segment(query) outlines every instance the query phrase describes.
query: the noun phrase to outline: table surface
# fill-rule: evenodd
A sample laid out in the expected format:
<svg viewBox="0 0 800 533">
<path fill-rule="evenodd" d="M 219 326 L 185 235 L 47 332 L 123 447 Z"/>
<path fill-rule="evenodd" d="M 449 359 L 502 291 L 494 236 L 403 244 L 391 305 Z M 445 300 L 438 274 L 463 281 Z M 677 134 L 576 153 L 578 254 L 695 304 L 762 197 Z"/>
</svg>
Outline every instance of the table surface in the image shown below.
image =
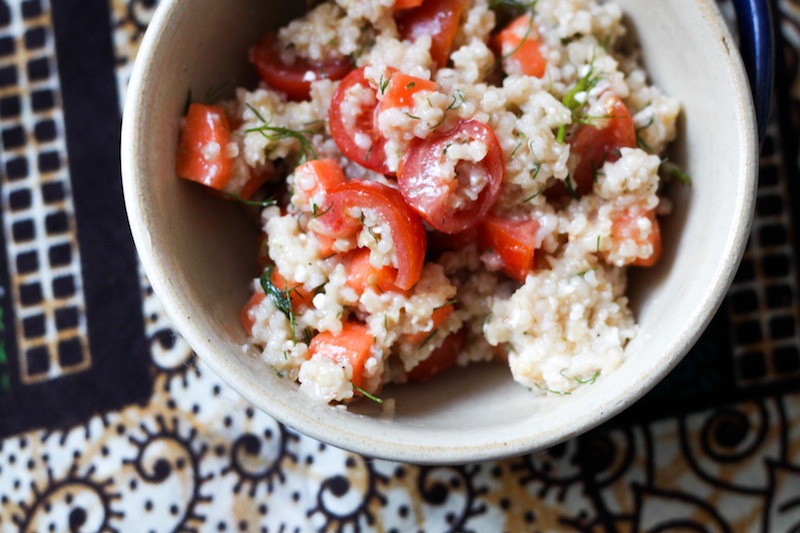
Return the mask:
<svg viewBox="0 0 800 533">
<path fill-rule="evenodd" d="M 645 398 L 604 426 L 540 454 L 463 466 L 422 467 L 361 457 L 304 437 L 250 406 L 201 363 L 173 328 L 139 266 L 126 223 L 119 174 L 119 131 L 121 107 L 133 57 L 157 2 L 145 0 L 0 0 L 0 210 L 3 222 L 0 257 L 0 531 L 349 531 L 353 532 L 460 531 L 797 531 L 800 526 L 800 359 L 797 258 L 800 233 L 794 231 L 792 215 L 798 205 L 798 129 L 800 125 L 800 0 L 779 1 L 776 83 L 773 111 L 762 153 L 756 217 L 746 255 L 726 299 L 707 331 L 683 362 Z"/>
</svg>

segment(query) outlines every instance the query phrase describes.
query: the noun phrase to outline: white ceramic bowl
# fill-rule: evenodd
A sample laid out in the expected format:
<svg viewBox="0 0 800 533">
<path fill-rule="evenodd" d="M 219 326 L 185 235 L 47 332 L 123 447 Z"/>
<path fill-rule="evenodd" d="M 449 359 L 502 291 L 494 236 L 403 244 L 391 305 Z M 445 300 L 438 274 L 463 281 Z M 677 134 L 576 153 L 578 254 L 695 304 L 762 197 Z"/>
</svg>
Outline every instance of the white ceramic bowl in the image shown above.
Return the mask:
<svg viewBox="0 0 800 533">
<path fill-rule="evenodd" d="M 459 463 L 503 457 L 544 449 L 596 426 L 636 401 L 674 367 L 697 340 L 721 302 L 737 268 L 747 240 L 755 196 L 758 151 L 754 115 L 746 76 L 734 43 L 712 0 L 673 0 L 666 2 L 619 0 L 641 44 L 645 65 L 655 83 L 684 104 L 679 137 L 670 154 L 693 178 L 692 188 L 674 187 L 674 213 L 662 224 L 665 254 L 658 267 L 631 276 L 630 292 L 641 333 L 628 345 L 626 362 L 614 373 L 565 397 L 543 398 L 514 383 L 503 365 L 460 368 L 427 385 L 389 386 L 381 395 L 396 400 L 396 416 L 384 419 L 371 401 L 346 409 L 323 406 L 307 398 L 265 364 L 242 353 L 245 338 L 237 314 L 248 296 L 256 230 L 239 205 L 221 200 L 175 176 L 175 148 L 188 89 L 196 95 L 229 82 L 252 85 L 255 81 L 245 52 L 264 32 L 290 20 L 292 3 L 260 0 L 163 0 L 142 43 L 128 91 L 122 131 L 122 164 L 125 198 L 132 232 L 146 273 L 177 328 L 201 358 L 240 394 L 281 422 L 309 436 L 369 456 L 415 463 Z"/>
</svg>

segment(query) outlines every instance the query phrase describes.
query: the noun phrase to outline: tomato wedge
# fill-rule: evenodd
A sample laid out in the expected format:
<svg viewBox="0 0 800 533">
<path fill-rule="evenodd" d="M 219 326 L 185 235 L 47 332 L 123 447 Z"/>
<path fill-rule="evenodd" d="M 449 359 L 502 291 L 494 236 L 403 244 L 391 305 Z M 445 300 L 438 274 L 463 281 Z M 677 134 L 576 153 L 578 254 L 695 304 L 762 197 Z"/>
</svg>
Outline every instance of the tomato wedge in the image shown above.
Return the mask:
<svg viewBox="0 0 800 533">
<path fill-rule="evenodd" d="M 353 66 L 349 58 L 344 57 L 325 61 L 314 61 L 297 57 L 292 65 L 285 63 L 280 59 L 284 51 L 283 46 L 275 33 L 268 33 L 256 44 L 249 50 L 249 61 L 254 64 L 261 79 L 274 89 L 285 93 L 289 99 L 296 101 L 306 100 L 310 97 L 311 79 L 324 79 L 339 80 L 343 78 L 352 70 Z"/>
<path fill-rule="evenodd" d="M 414 211 L 406 205 L 401 194 L 396 190 L 380 183 L 362 180 L 351 180 L 333 189 L 327 197 L 330 204 L 325 213 L 314 220 L 314 231 L 328 237 L 338 238 L 352 236 L 358 233 L 362 227 L 361 221 L 348 214 L 353 208 L 369 209 L 378 215 L 389 228 L 396 255 L 397 278 L 394 283 L 401 290 L 410 290 L 418 280 L 423 267 L 427 241 L 425 231 L 421 221 Z"/>
<path fill-rule="evenodd" d="M 451 367 L 457 359 L 465 342 L 466 336 L 466 330 L 462 329 L 454 332 L 444 339 L 441 345 L 432 352 L 429 357 L 422 361 L 407 374 L 407 379 L 411 382 L 427 382 Z"/>
<path fill-rule="evenodd" d="M 397 292 L 404 292 L 393 284 L 397 277 L 397 269 L 389 266 L 385 266 L 379 269 L 374 267 L 369 261 L 370 251 L 367 249 L 358 249 L 348 254 L 344 261 L 346 272 L 347 270 L 346 284 L 357 292 L 359 296 L 364 293 L 367 288 L 371 288 L 377 292 L 381 293 L 390 291 Z"/>
<path fill-rule="evenodd" d="M 365 168 L 384 174 L 392 174 L 386 165 L 384 148 L 387 140 L 375 129 L 374 120 L 375 111 L 378 104 L 377 91 L 364 76 L 365 66 L 351 71 L 340 83 L 333 95 L 329 116 L 331 134 L 338 147 L 347 157 Z M 362 97 L 356 97 L 353 93 L 360 93 Z M 354 116 L 354 105 L 357 112 Z"/>
<path fill-rule="evenodd" d="M 400 11 L 395 14 L 395 19 L 400 34 L 404 40 L 414 41 L 423 35 L 431 35 L 432 41 L 430 53 L 432 58 L 439 68 L 444 67 L 448 61 L 457 31 L 459 22 L 467 0 L 426 0 L 418 7 Z"/>
<path fill-rule="evenodd" d="M 351 383 L 358 388 L 364 384 L 364 371 L 366 362 L 369 358 L 374 339 L 368 328 L 363 324 L 352 322 L 345 322 L 341 332 L 336 334 L 326 331 L 315 335 L 309 344 L 309 358 L 317 354 L 330 358 L 339 363 L 349 362 L 352 369 Z"/>
<path fill-rule="evenodd" d="M 494 132 L 486 125 L 475 120 L 459 122 L 451 131 L 415 141 L 399 165 L 397 178 L 400 190 L 408 205 L 435 229 L 448 234 L 460 233 L 478 224 L 498 198 L 505 173 L 502 152 Z M 486 155 L 478 161 L 460 159 L 455 162 L 454 175 L 444 170 L 453 167 L 448 151 L 473 141 L 479 141 L 486 146 Z"/>
<path fill-rule="evenodd" d="M 227 157 L 225 152 L 230 139 L 230 127 L 223 110 L 218 106 L 192 103 L 189 107 L 180 136 L 177 155 L 176 172 L 182 178 L 200 183 L 217 190 L 222 190 L 231 178 L 233 173 L 232 160 Z"/>
<path fill-rule="evenodd" d="M 510 220 L 490 215 L 486 217 L 479 227 L 480 240 L 482 247 L 491 249 L 498 254 L 502 262 L 502 271 L 518 281 L 524 282 L 528 273 L 533 267 L 536 242 L 536 234 L 539 228 L 539 223 L 534 219 L 518 220 Z"/>
<path fill-rule="evenodd" d="M 598 125 L 590 124 L 580 125 L 576 130 L 571 141 L 571 152 L 580 158 L 572 174 L 575 185 L 575 191 L 580 197 L 591 192 L 597 171 L 607 162 L 613 162 L 619 159 L 619 150 L 624 147 L 636 148 L 636 136 L 634 123 L 628 108 L 618 97 L 614 96 L 609 101 L 605 118 L 598 119 Z"/>
<path fill-rule="evenodd" d="M 434 310 L 431 316 L 433 323 L 431 328 L 426 331 L 413 334 L 407 334 L 403 336 L 403 340 L 415 345 L 420 345 L 426 341 L 439 326 L 444 323 L 454 310 L 454 305 L 450 303 L 434 309 Z"/>
<path fill-rule="evenodd" d="M 537 38 L 534 30 L 532 30 L 531 13 L 526 13 L 513 21 L 504 29 L 494 36 L 492 40 L 492 47 L 498 56 L 516 63 L 523 74 L 540 78 L 544 76 L 547 63 L 541 52 L 541 44 Z"/>
<path fill-rule="evenodd" d="M 662 254 L 662 247 L 660 226 L 654 210 L 649 210 L 644 213 L 637 209 L 632 209 L 622 213 L 621 215 L 613 219 L 612 226 L 612 238 L 616 240 L 629 239 L 633 240 L 640 245 L 650 243 L 653 250 L 651 255 L 645 258 L 638 257 L 628 264 L 635 266 L 648 267 L 656 265 Z M 647 218 L 651 221 L 651 230 L 646 238 L 641 236 L 641 232 L 638 226 L 638 219 L 643 216 Z"/>
</svg>

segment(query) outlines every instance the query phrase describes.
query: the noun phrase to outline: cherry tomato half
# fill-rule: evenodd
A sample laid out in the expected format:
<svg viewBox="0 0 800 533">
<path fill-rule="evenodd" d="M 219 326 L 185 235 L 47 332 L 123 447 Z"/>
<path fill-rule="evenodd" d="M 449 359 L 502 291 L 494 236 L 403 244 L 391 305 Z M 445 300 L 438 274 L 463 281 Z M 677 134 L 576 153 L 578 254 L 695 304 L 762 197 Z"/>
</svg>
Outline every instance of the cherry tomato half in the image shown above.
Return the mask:
<svg viewBox="0 0 800 533">
<path fill-rule="evenodd" d="M 364 167 L 385 174 L 392 174 L 386 165 L 384 148 L 386 140 L 376 129 L 374 123 L 375 110 L 378 104 L 377 91 L 364 76 L 365 67 L 361 67 L 349 73 L 340 83 L 333 95 L 329 116 L 331 134 L 339 149 L 350 159 Z M 348 99 L 353 99 L 353 92 L 358 91 L 357 86 L 361 88 L 361 93 L 368 96 L 357 103 L 358 113 L 353 117 L 352 104 Z"/>
<path fill-rule="evenodd" d="M 536 242 L 536 234 L 539 228 L 539 223 L 534 219 L 520 220 L 510 220 L 490 215 L 486 217 L 479 227 L 480 241 L 483 247 L 492 249 L 501 259 L 503 272 L 520 282 L 524 282 L 528 273 L 533 267 Z"/>
<path fill-rule="evenodd" d="M 439 68 L 444 67 L 447 63 L 457 31 L 459 22 L 466 3 L 466 0 L 426 0 L 418 7 L 400 11 L 395 14 L 395 18 L 399 32 L 404 40 L 414 41 L 424 35 L 432 36 L 431 57 Z"/>
<path fill-rule="evenodd" d="M 361 230 L 362 224 L 360 220 L 347 214 L 354 207 L 371 210 L 377 214 L 389 228 L 394 245 L 398 272 L 394 285 L 403 290 L 410 290 L 417 281 L 423 268 L 427 241 L 425 231 L 421 221 L 414 211 L 406 205 L 401 194 L 396 190 L 380 183 L 362 180 L 351 180 L 333 189 L 326 198 L 330 203 L 330 208 L 315 220 L 316 226 L 314 230 L 323 235 L 335 238 L 353 236 Z"/>
<path fill-rule="evenodd" d="M 576 195 L 582 196 L 591 192 L 597 171 L 607 162 L 613 162 L 619 159 L 619 150 L 624 147 L 636 148 L 636 136 L 634 123 L 628 108 L 617 96 L 608 100 L 606 117 L 596 120 L 597 124 L 582 124 L 576 130 L 571 141 L 571 153 L 579 157 L 578 162 L 572 174 Z"/>
<path fill-rule="evenodd" d="M 348 58 L 341 58 L 325 61 L 315 61 L 297 57 L 292 64 L 284 63 L 281 59 L 283 46 L 275 33 L 268 33 L 249 51 L 249 61 L 254 64 L 261 79 L 274 89 L 285 93 L 289 99 L 296 101 L 308 100 L 310 94 L 311 80 L 307 79 L 308 72 L 312 72 L 315 79 L 327 78 L 333 80 L 339 80 L 345 77 L 354 67 Z"/>
<path fill-rule="evenodd" d="M 477 225 L 496 201 L 505 176 L 505 171 L 501 148 L 493 131 L 480 121 L 460 121 L 451 131 L 414 142 L 398 167 L 398 183 L 402 194 L 409 206 L 413 209 L 436 230 L 450 234 L 459 233 Z M 442 168 L 447 168 L 447 151 L 451 146 L 464 144 L 473 141 L 480 141 L 486 145 L 487 152 L 484 158 L 479 161 L 458 160 L 455 164 L 455 177 L 442 172 Z"/>
</svg>

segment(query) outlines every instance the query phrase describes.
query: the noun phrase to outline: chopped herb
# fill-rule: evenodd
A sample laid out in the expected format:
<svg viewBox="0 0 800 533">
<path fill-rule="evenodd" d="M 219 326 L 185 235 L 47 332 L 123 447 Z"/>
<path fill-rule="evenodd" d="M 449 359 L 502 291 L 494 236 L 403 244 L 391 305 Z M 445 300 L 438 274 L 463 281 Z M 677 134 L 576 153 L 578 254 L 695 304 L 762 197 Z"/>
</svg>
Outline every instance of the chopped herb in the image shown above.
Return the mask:
<svg viewBox="0 0 800 533">
<path fill-rule="evenodd" d="M 233 82 L 229 80 L 216 86 L 210 87 L 207 90 L 205 96 L 205 102 L 210 104 L 214 103 L 218 101 L 228 92 L 233 89 Z"/>
<path fill-rule="evenodd" d="M 292 340 L 296 343 L 295 327 L 296 325 L 290 295 L 292 289 L 284 291 L 279 289 L 272 283 L 271 279 L 275 266 L 270 264 L 264 271 L 261 276 L 260 283 L 265 293 L 270 299 L 279 311 L 280 311 L 286 316 L 290 323 Z"/>
<path fill-rule="evenodd" d="M 313 127 L 324 125 L 327 121 L 323 119 L 318 120 L 309 121 L 302 124 L 305 126 L 315 126 Z"/>
<path fill-rule="evenodd" d="M 459 301 L 455 298 L 446 302 L 441 305 L 434 308 L 434 312 L 435 311 L 448 306 L 453 305 Z"/>
<path fill-rule="evenodd" d="M 433 108 L 434 107 L 430 98 L 428 97 L 426 97 L 426 99 L 429 105 L 429 107 Z"/>
<path fill-rule="evenodd" d="M 312 219 L 317 218 L 324 215 L 329 212 L 332 208 L 333 206 L 333 202 L 331 202 L 331 204 L 323 211 L 319 211 L 318 205 L 314 204 L 316 203 L 312 204 L 312 212 L 311 217 Z"/>
<path fill-rule="evenodd" d="M 406 111 L 403 112 L 409 117 L 416 120 L 420 120 L 420 117 L 413 115 Z"/>
<path fill-rule="evenodd" d="M 600 370 L 596 371 L 590 378 L 583 380 L 577 377 L 570 377 L 565 374 L 566 369 L 561 369 L 560 373 L 564 378 L 569 379 L 575 381 L 580 384 L 584 385 L 585 384 L 594 384 L 600 375 Z"/>
<path fill-rule="evenodd" d="M 447 108 L 445 109 L 442 117 L 438 123 L 430 128 L 431 129 L 435 129 L 439 127 L 445 120 L 448 112 L 456 107 L 455 105 L 457 102 L 456 96 L 454 94 L 453 99 Z"/>
<path fill-rule="evenodd" d="M 461 100 L 462 104 L 466 104 L 466 100 L 465 93 L 460 89 L 456 88 L 454 91 L 457 97 Z"/>
<path fill-rule="evenodd" d="M 536 163 L 534 168 L 529 171 L 532 180 L 536 180 L 541 169 L 541 165 L 540 163 Z"/>
<path fill-rule="evenodd" d="M 532 30 L 534 21 L 534 17 L 531 15 L 529 18 L 529 22 L 528 27 L 525 33 L 519 43 L 508 53 L 500 57 L 498 61 L 502 62 L 504 60 L 514 55 L 523 45 L 527 40 Z M 536 0 L 533 2 L 531 2 L 528 9 L 531 11 L 535 8 Z M 519 3 L 515 3 L 518 7 L 519 7 Z"/>
<path fill-rule="evenodd" d="M 599 235 L 597 236 L 596 247 L 596 252 L 599 253 L 601 249 L 601 236 Z"/>
<path fill-rule="evenodd" d="M 566 126 L 567 125 L 563 124 L 562 125 L 558 127 L 556 139 L 559 143 L 563 144 L 565 139 Z"/>
<path fill-rule="evenodd" d="M 369 393 L 360 387 L 354 384 L 353 383 L 353 388 L 362 395 L 367 398 L 379 404 L 383 404 L 384 400 Z"/>
<path fill-rule="evenodd" d="M 373 144 L 371 144 L 365 156 L 365 160 L 368 161 L 371 155 L 372 150 L 373 148 Z"/>
<path fill-rule="evenodd" d="M 313 337 L 313 333 L 310 328 L 306 327 L 303 331 L 303 337 L 304 343 L 309 346 Z"/>
<path fill-rule="evenodd" d="M 540 385 L 535 383 L 535 386 L 541 390 L 545 391 L 546 392 L 558 395 L 571 395 L 571 392 L 565 391 L 560 391 L 544 387 Z"/>
<path fill-rule="evenodd" d="M 654 149 L 645 141 L 640 132 L 648 128 L 654 123 L 655 117 L 651 115 L 651 117 L 647 124 L 635 129 L 636 141 L 637 147 L 638 147 L 652 153 Z"/>
<path fill-rule="evenodd" d="M 255 200 L 245 199 L 240 196 L 228 193 L 224 193 L 225 197 L 231 200 L 239 202 L 248 205 L 262 207 L 267 207 L 277 205 L 277 200 L 273 197 L 269 197 L 262 200 Z"/>
<path fill-rule="evenodd" d="M 327 256 L 322 258 L 324 260 L 330 259 L 331 258 L 339 254 L 337 253 L 339 252 L 332 252 L 331 254 Z"/>
<path fill-rule="evenodd" d="M 542 192 L 541 190 L 539 191 L 538 191 L 532 195 L 524 199 L 522 203 L 525 203 L 539 196 Z"/>
<path fill-rule="evenodd" d="M 416 82 L 412 81 L 413 82 L 408 83 L 406 87 L 406 89 L 412 89 L 416 86 Z"/>
<path fill-rule="evenodd" d="M 263 124 L 259 127 L 246 129 L 245 133 L 257 132 L 262 134 L 265 138 L 271 141 L 278 141 L 293 138 L 299 142 L 301 151 L 300 158 L 297 164 L 301 164 L 310 159 L 317 159 L 317 155 L 312 144 L 307 135 L 312 135 L 316 132 L 308 129 L 300 130 L 294 130 L 278 126 L 271 126 L 271 120 L 267 121 L 255 108 L 247 104 L 247 106 Z"/>
<path fill-rule="evenodd" d="M 451 145 L 452 147 L 452 143 L 447 143 L 444 149 L 443 150 L 443 155 L 446 155 L 448 150 Z"/>
<path fill-rule="evenodd" d="M 661 168 L 671 177 L 678 180 L 685 185 L 689 186 L 692 182 L 692 177 L 682 171 L 677 165 L 665 158 L 661 164 Z"/>
<path fill-rule="evenodd" d="M 388 78 L 384 80 L 383 74 L 381 74 L 381 79 L 380 77 L 379 83 L 380 91 L 382 95 L 385 93 L 386 88 L 387 88 L 391 78 Z"/>
<path fill-rule="evenodd" d="M 585 102 L 581 102 L 576 99 L 577 95 L 582 92 L 589 92 L 598 83 L 602 76 L 594 74 L 594 56 L 589 63 L 589 69 L 585 75 L 579 80 L 573 88 L 566 92 L 562 98 L 562 104 L 573 112 L 583 107 Z"/>
<path fill-rule="evenodd" d="M 568 175 L 565 180 L 565 183 L 568 190 L 571 196 L 575 199 L 579 199 L 579 196 L 575 190 L 572 180 L 570 175 Z"/>
<path fill-rule="evenodd" d="M 512 152 L 509 157 L 509 158 L 513 158 L 513 157 L 517 151 L 522 145 L 523 143 L 521 143 L 521 142 L 517 144 Z"/>
<path fill-rule="evenodd" d="M 422 348 L 426 344 L 435 336 L 438 331 L 438 328 L 436 328 L 425 338 L 419 346 L 419 348 Z"/>
</svg>

